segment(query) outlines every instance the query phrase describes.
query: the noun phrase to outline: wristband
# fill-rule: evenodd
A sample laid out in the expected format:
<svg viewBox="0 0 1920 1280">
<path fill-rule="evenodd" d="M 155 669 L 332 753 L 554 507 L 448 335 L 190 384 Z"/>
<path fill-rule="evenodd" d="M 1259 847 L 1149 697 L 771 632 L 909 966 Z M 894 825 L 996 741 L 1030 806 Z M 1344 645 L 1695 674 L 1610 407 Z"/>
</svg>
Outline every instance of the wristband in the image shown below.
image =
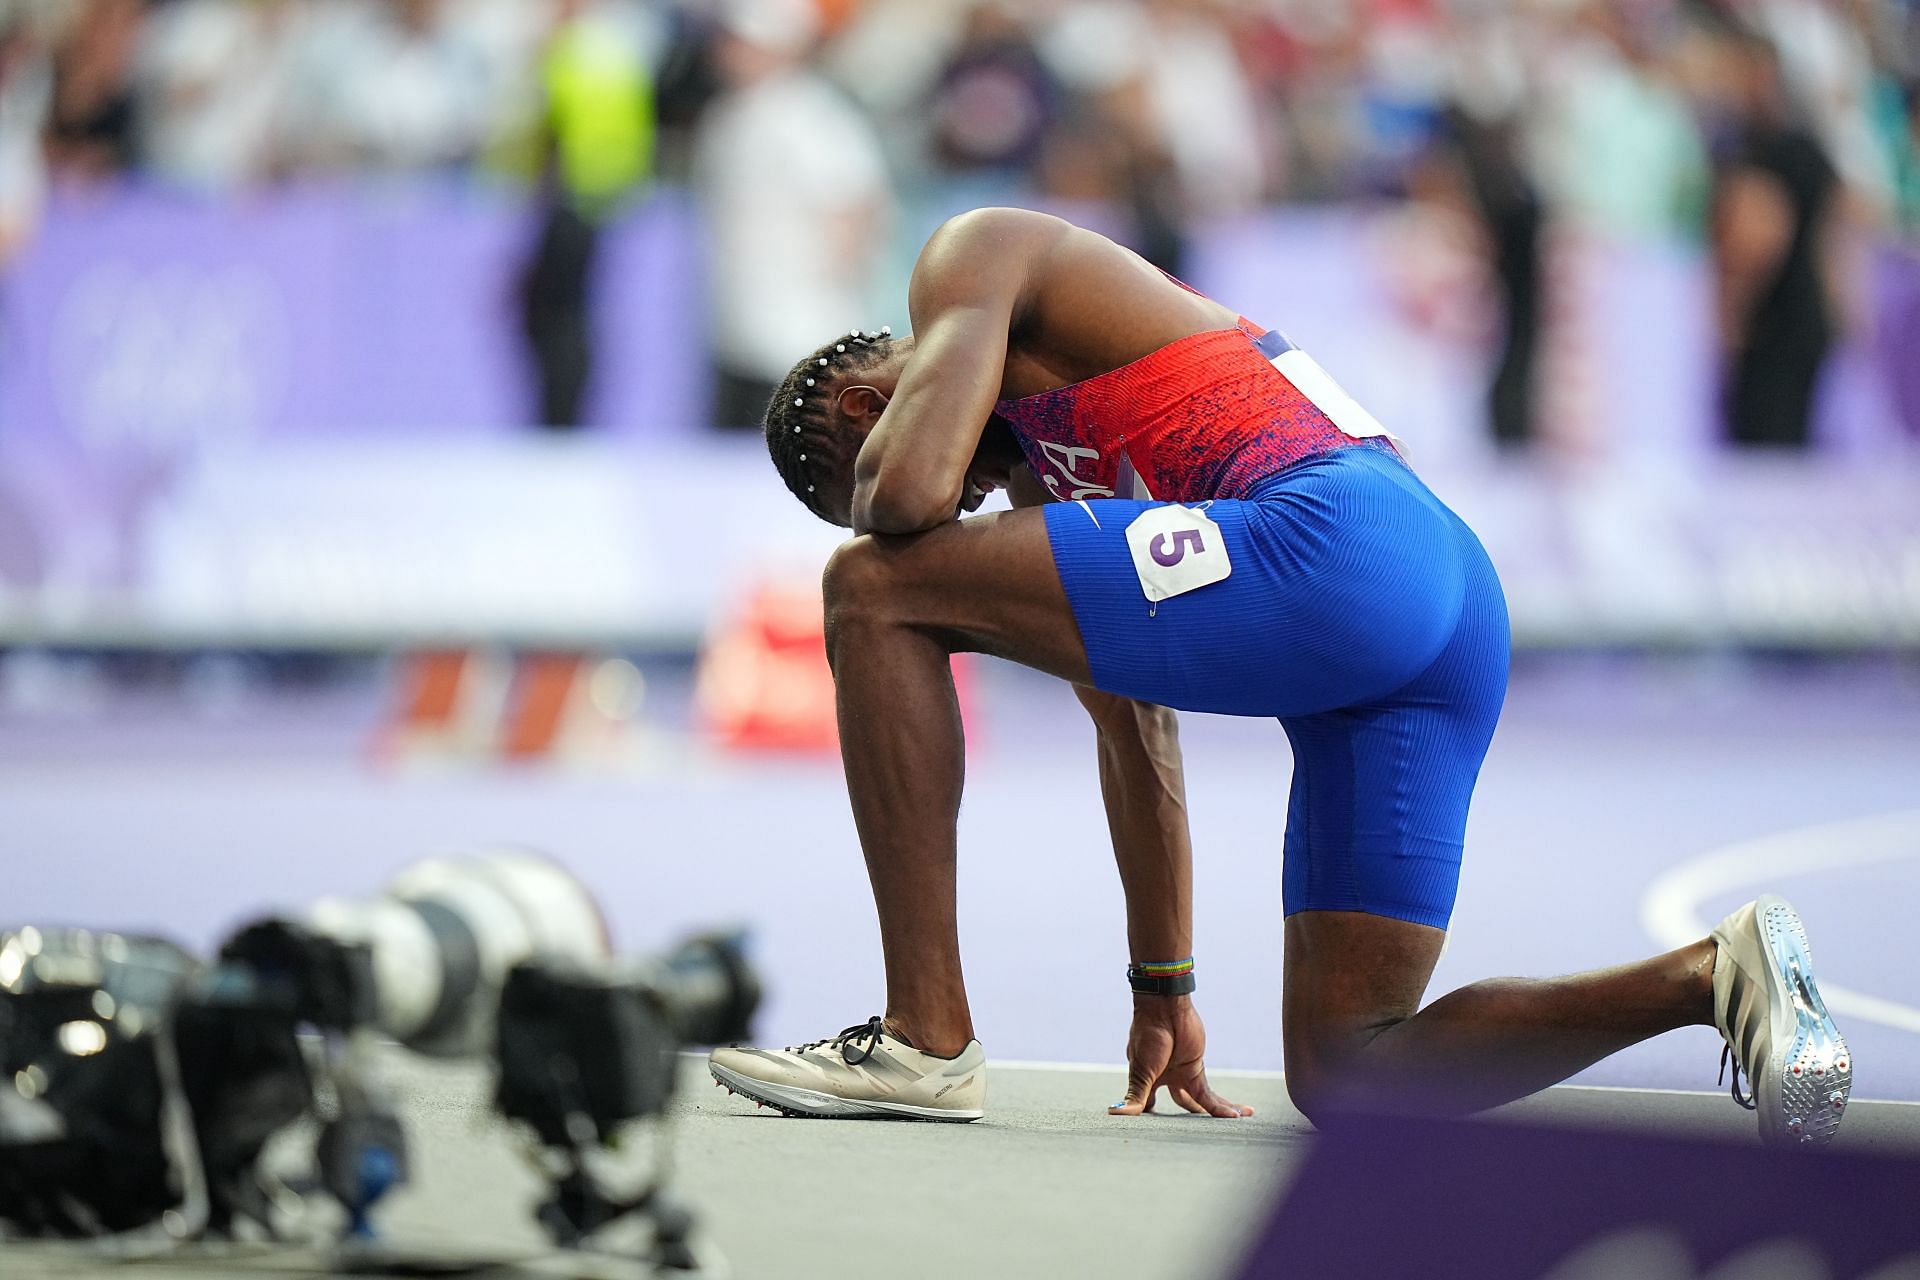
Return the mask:
<svg viewBox="0 0 1920 1280">
<path fill-rule="evenodd" d="M 1193 957 L 1189 957 L 1182 960 L 1161 962 L 1137 962 L 1129 966 L 1127 975 L 1130 987 L 1135 994 L 1173 996 L 1192 994 L 1196 988 Z"/>
</svg>

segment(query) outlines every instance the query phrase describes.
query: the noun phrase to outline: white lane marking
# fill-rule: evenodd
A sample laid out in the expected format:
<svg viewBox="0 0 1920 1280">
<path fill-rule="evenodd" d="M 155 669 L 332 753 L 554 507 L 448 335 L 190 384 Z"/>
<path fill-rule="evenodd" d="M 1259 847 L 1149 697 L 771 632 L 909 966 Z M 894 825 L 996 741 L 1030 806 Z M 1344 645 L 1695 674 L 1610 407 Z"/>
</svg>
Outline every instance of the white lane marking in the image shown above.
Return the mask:
<svg viewBox="0 0 1920 1280">
<path fill-rule="evenodd" d="M 1717 1103 L 1726 1097 L 1723 1090 L 1695 1090 L 1652 1087 L 1557 1084 L 1529 1097 L 1535 1099 L 1572 1092 L 1647 1095 L 1709 1100 Z M 1094 1074 L 1124 1077 L 1127 1071 L 1125 1064 L 1107 1064 L 988 1059 L 988 1067 L 1049 1073 Z M 1285 1073 L 1273 1070 L 1218 1068 L 1208 1067 L 1209 1080 L 1241 1080 L 1282 1081 Z M 1875 1107 L 1920 1107 L 1920 1100 L 1873 1098 L 1854 1098 L 1850 1105 L 1865 1103 Z"/>
<path fill-rule="evenodd" d="M 1553 1093 L 1568 1091 L 1615 1093 L 1710 1099 L 1717 1101 L 1726 1097 L 1725 1090 L 1687 1090 L 1667 1088 L 1626 1086 L 1574 1085 L 1554 1085 L 1544 1092 Z M 1849 1100 L 1849 1106 L 1866 1103 L 1876 1107 L 1920 1107 L 1920 1100 L 1856 1097 Z M 1536 1098 L 1542 1095 L 1529 1095 Z"/>
<path fill-rule="evenodd" d="M 1125 1077 L 1128 1068 L 1122 1063 L 1094 1063 L 1001 1059 L 988 1058 L 988 1068 L 1049 1073 L 1090 1074 Z M 1550 1087 L 1543 1093 L 1557 1093 L 1568 1091 L 1650 1095 L 1718 1100 L 1726 1097 L 1722 1090 L 1690 1090 L 1650 1087 L 1559 1084 Z M 1243 1080 L 1282 1081 L 1285 1073 L 1277 1070 L 1220 1068 L 1209 1067 L 1208 1078 L 1230 1078 Z M 1920 1107 L 1920 1100 L 1857 1098 L 1855 1102 L 1865 1102 L 1875 1106 Z M 683 1050 L 680 1057 L 703 1064 L 708 1060 L 706 1051 Z"/>
<path fill-rule="evenodd" d="M 1700 915 L 1700 904 L 1713 897 L 1738 890 L 1759 889 L 1778 878 L 1818 871 L 1824 872 L 1920 857 L 1920 809 L 1801 828 L 1735 844 L 1682 863 L 1655 878 L 1641 899 L 1640 919 L 1643 929 L 1662 945 L 1676 948 L 1704 937 L 1714 926 Z M 1920 1008 L 1819 980 L 1820 990 L 1830 1010 L 1920 1035 Z"/>
<path fill-rule="evenodd" d="M 989 1067 L 1039 1072 L 1116 1075 L 1124 1077 L 1128 1068 L 1123 1064 L 1103 1064 L 989 1059 Z M 1655 1087 L 1561 1084 L 1548 1087 L 1547 1094 L 1569 1091 L 1651 1095 L 1719 1100 L 1726 1096 L 1722 1090 L 1691 1090 Z M 1282 1071 L 1208 1067 L 1209 1079 L 1228 1079 L 1280 1081 L 1285 1077 Z M 1871 1102 L 1876 1106 L 1920 1107 L 1920 1100 L 1871 1098 L 1858 1100 Z"/>
<path fill-rule="evenodd" d="M 1040 1072 L 1099 1074 L 1117 1074 L 1124 1077 L 1129 1069 L 1124 1063 L 1110 1064 L 989 1059 L 989 1066 Z M 1280 1081 L 1284 1076 L 1284 1072 L 1273 1070 L 1218 1068 L 1208 1067 L 1209 1076 L 1232 1076 L 1237 1078 Z"/>
</svg>

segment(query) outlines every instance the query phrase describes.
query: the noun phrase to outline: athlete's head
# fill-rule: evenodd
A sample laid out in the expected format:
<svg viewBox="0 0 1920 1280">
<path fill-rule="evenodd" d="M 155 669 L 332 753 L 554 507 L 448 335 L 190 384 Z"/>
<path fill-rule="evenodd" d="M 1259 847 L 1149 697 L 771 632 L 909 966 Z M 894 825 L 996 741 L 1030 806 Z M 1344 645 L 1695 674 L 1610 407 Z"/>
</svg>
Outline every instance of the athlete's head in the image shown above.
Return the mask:
<svg viewBox="0 0 1920 1280">
<path fill-rule="evenodd" d="M 858 331 L 833 339 L 795 365 L 770 401 L 765 420 L 766 439 L 771 457 L 787 487 L 817 516 L 844 527 L 851 527 L 854 463 L 862 444 L 893 394 L 913 343 L 911 336 L 895 338 L 885 329 L 878 333 Z"/>
</svg>

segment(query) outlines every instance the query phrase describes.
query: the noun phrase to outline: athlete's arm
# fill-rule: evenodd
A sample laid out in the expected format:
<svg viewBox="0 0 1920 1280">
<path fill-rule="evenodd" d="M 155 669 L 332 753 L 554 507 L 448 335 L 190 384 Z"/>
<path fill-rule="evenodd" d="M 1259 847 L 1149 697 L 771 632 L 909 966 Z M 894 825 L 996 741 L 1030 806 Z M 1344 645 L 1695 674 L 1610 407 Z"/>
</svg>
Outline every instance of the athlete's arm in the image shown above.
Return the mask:
<svg viewBox="0 0 1920 1280">
<path fill-rule="evenodd" d="M 1099 775 L 1112 844 L 1125 894 L 1130 958 L 1137 961 L 1169 961 L 1187 957 L 1192 951 L 1191 849 L 1177 719 L 1172 710 L 1078 685 L 1075 692 L 1096 726 Z"/>
<path fill-rule="evenodd" d="M 1076 692 L 1097 725 L 1100 777 L 1111 837 L 1126 899 L 1130 955 L 1135 961 L 1184 959 L 1192 950 L 1191 849 L 1176 714 L 1170 709 L 1076 685 Z M 1129 1069 L 1126 1096 L 1109 1111 L 1126 1116 L 1150 1110 L 1162 1085 L 1182 1109 L 1225 1118 L 1252 1114 L 1251 1110 L 1222 1097 L 1209 1086 L 1204 1068 L 1205 1030 L 1190 996 L 1136 995 L 1127 1051 Z"/>
<path fill-rule="evenodd" d="M 1096 727 L 1099 775 L 1110 835 L 1127 903 L 1129 956 L 1136 961 L 1181 959 L 1191 953 L 1191 855 L 1177 717 L 1172 710 L 1077 684 L 1074 691 Z M 1038 506 L 1056 500 L 1024 465 L 1010 472 L 1007 490 L 1010 504 L 1017 508 Z"/>
<path fill-rule="evenodd" d="M 1016 322 L 1037 262 L 1072 229 L 1064 223 L 1015 210 L 985 209 L 949 220 L 928 242 L 916 265 L 908 298 L 916 345 L 896 390 L 862 448 L 856 461 L 852 519 L 856 533 L 906 534 L 926 530 L 955 518 L 964 490 L 966 474 L 1004 379 L 1010 329 Z"/>
<path fill-rule="evenodd" d="M 1134 960 L 1178 960 L 1192 953 L 1191 846 L 1176 714 L 1170 709 L 1079 685 L 1075 692 L 1095 723 L 1102 794 L 1127 908 L 1129 956 Z M 1137 996 L 1127 1044 L 1128 1080 L 1125 1097 L 1109 1109 L 1111 1114 L 1136 1115 L 1150 1109 L 1163 1085 L 1181 1108 L 1222 1118 L 1251 1115 L 1252 1109 L 1226 1099 L 1210 1088 L 1204 1068 L 1205 1031 L 1190 996 Z M 1055 500 L 1025 466 L 1009 474 L 1008 495 L 1014 507 L 1031 507 Z"/>
</svg>

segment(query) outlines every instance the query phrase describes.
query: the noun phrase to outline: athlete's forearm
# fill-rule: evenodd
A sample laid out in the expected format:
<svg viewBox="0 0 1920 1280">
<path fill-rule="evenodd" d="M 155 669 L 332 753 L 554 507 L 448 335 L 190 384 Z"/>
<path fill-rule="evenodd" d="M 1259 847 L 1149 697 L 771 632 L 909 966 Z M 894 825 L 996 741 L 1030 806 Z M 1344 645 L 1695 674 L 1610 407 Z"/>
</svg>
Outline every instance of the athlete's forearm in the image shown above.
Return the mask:
<svg viewBox="0 0 1920 1280">
<path fill-rule="evenodd" d="M 1136 960 L 1173 960 L 1192 953 L 1191 848 L 1176 716 L 1171 710 L 1080 687 L 1077 691 L 1097 727 L 1099 773 L 1113 847 L 1126 899 L 1130 958 Z"/>
<path fill-rule="evenodd" d="M 1063 223 L 1018 211 L 976 210 L 949 221 L 930 239 L 917 262 L 909 290 L 909 309 L 914 328 L 914 350 L 882 415 L 863 444 L 856 461 L 852 520 L 856 532 L 907 534 L 926 531 L 955 518 L 957 506 L 966 494 L 966 474 L 1005 380 L 1010 333 L 1037 260 L 1071 230 Z"/>
</svg>

